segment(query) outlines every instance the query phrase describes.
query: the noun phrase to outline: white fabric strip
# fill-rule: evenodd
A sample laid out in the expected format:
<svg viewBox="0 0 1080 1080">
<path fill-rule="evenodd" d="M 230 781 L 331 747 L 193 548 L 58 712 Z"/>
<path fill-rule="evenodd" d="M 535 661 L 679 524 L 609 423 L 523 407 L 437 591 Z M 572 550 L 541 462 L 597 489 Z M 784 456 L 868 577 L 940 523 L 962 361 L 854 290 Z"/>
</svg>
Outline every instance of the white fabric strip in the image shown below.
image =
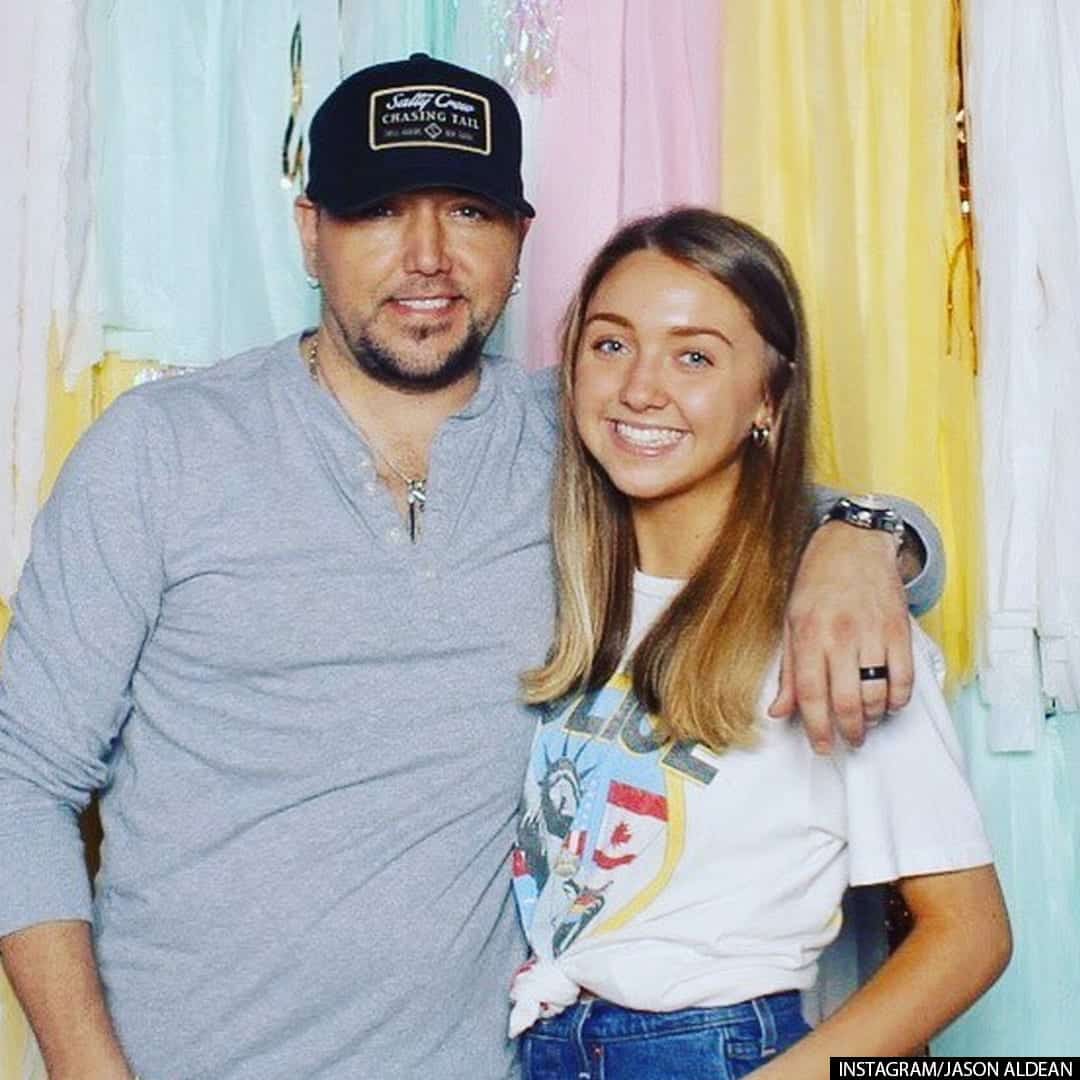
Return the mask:
<svg viewBox="0 0 1080 1080">
<path fill-rule="evenodd" d="M 1080 546 L 1080 443 L 1073 430 L 1080 410 L 1080 318 L 1076 298 L 1080 285 L 1080 229 L 1077 224 L 1080 183 L 1080 72 L 1073 61 L 1080 47 L 1080 11 L 1073 4 L 1039 0 L 1018 7 L 1008 0 L 986 0 L 967 9 L 966 75 L 974 207 L 981 276 L 981 326 L 983 475 L 987 520 L 987 616 L 979 683 L 991 711 L 987 736 L 992 750 L 1026 750 L 1036 746 L 1045 709 L 1076 710 L 1080 705 L 1080 575 L 1075 554 Z"/>
<path fill-rule="evenodd" d="M 7 15 L 4 35 L 0 35 L 0 63 L 9 110 L 9 156 L 3 174 L 5 215 L 0 223 L 0 245 L 7 255 L 0 263 L 0 352 L 7 370 L 0 384 L 0 596 L 11 597 L 28 548 L 31 525 L 37 509 L 43 465 L 49 332 L 55 318 L 61 344 L 71 343 L 83 354 L 94 347 L 83 322 L 71 317 L 85 266 L 89 213 L 82 190 L 87 165 L 84 109 L 86 68 L 85 4 L 68 0 L 42 0 L 34 5 L 16 5 Z M 77 115 L 73 111 L 78 94 L 83 94 Z M 75 132 L 74 115 L 85 129 Z"/>
</svg>

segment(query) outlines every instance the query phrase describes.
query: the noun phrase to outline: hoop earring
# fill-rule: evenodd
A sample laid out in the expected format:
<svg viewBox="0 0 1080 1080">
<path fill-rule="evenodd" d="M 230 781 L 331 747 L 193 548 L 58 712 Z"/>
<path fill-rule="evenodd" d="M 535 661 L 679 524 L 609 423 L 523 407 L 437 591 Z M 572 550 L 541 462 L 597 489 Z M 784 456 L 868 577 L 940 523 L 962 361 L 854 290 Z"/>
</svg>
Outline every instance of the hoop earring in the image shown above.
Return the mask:
<svg viewBox="0 0 1080 1080">
<path fill-rule="evenodd" d="M 509 292 L 510 297 L 518 295 L 522 289 L 522 282 L 519 273 L 515 272 Z"/>
<path fill-rule="evenodd" d="M 319 278 L 309 273 L 305 275 L 307 286 L 314 290 L 320 289 L 321 285 Z"/>
<path fill-rule="evenodd" d="M 758 448 L 763 448 L 768 444 L 771 434 L 771 430 L 769 426 L 765 425 L 760 425 L 755 422 L 751 425 L 750 434 L 751 440 L 754 446 Z"/>
</svg>

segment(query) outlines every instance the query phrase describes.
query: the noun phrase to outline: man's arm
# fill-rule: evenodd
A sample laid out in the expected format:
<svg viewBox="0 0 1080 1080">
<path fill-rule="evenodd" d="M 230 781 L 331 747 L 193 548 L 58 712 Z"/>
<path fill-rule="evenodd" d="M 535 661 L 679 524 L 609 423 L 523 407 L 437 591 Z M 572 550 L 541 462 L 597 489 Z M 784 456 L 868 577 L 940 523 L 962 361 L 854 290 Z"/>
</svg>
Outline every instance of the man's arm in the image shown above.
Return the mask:
<svg viewBox="0 0 1080 1080">
<path fill-rule="evenodd" d="M 122 1052 L 106 1008 L 91 941 L 89 924 L 79 921 L 58 921 L 36 925 L 0 938 L 0 959 L 36 1036 L 50 1080 L 130 1080 L 134 1075 Z"/>
<path fill-rule="evenodd" d="M 127 1077 L 129 1073 L 106 1013 L 90 940 L 91 900 L 78 819 L 94 792 L 108 783 L 108 760 L 129 716 L 131 673 L 159 610 L 164 574 L 156 506 L 165 500 L 151 482 L 150 425 L 139 403 L 121 399 L 75 448 L 35 526 L 31 552 L 22 576 L 4 648 L 0 692 L 0 954 L 50 1067 L 50 1076 Z"/>
<path fill-rule="evenodd" d="M 919 615 L 938 601 L 944 582 L 944 551 L 939 532 L 921 509 L 906 500 L 885 497 L 905 521 L 906 533 L 899 557 L 894 539 L 885 533 L 861 529 L 838 521 L 817 528 L 805 549 L 790 596 L 785 629 L 779 691 L 769 710 L 773 716 L 787 716 L 798 710 L 813 746 L 823 754 L 831 748 L 834 727 L 853 746 L 863 741 L 866 725 L 904 706 L 910 698 L 913 672 L 908 609 Z M 839 494 L 824 488 L 816 488 L 815 504 L 822 514 Z M 859 668 L 885 665 L 888 678 L 861 680 Z M 900 576 L 903 568 L 915 575 L 905 585 Z"/>
</svg>

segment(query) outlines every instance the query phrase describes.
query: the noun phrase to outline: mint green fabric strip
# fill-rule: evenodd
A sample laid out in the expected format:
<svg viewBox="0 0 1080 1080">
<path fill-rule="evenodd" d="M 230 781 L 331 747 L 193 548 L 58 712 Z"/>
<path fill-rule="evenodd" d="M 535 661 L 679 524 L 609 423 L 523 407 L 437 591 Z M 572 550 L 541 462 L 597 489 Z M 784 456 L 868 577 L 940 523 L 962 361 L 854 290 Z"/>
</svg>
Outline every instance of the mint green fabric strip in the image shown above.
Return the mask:
<svg viewBox="0 0 1080 1080">
<path fill-rule="evenodd" d="M 934 1055 L 1080 1055 L 1080 792 L 1080 714 L 1061 715 L 1045 720 L 1033 751 L 995 754 L 986 749 L 989 713 L 974 689 L 966 689 L 952 709 L 968 760 L 969 772 L 988 830 L 1013 925 L 1014 953 L 1010 966 L 991 991 L 932 1043 Z"/>
</svg>

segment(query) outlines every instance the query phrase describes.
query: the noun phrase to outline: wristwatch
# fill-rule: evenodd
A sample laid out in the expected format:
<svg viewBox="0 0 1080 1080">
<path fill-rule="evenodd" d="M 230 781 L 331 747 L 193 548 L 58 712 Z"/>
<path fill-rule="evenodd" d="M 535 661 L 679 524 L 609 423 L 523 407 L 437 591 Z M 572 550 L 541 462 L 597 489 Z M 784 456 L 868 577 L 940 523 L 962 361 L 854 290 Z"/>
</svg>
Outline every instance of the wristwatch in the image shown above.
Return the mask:
<svg viewBox="0 0 1080 1080">
<path fill-rule="evenodd" d="M 841 497 L 824 513 L 820 520 L 819 525 L 832 521 L 840 521 L 859 528 L 884 531 L 895 539 L 898 549 L 905 537 L 905 523 L 892 506 L 878 496 L 868 494 L 849 497 Z"/>
</svg>

